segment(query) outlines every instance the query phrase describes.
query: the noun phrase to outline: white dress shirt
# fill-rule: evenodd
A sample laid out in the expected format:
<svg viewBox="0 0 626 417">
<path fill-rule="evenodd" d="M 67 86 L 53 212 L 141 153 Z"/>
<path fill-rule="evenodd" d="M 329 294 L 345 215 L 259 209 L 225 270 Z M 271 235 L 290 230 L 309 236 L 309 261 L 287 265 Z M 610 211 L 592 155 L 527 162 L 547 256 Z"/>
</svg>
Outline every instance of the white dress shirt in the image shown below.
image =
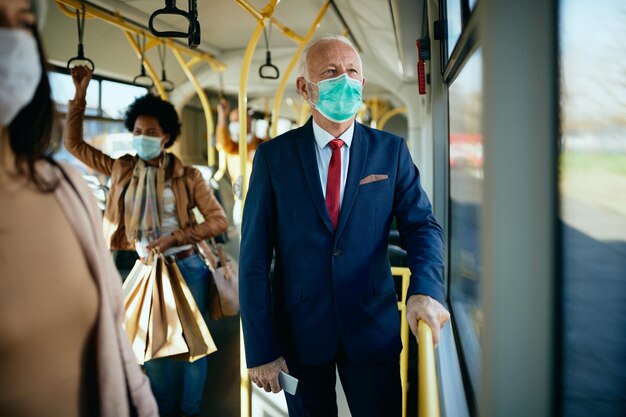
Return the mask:
<svg viewBox="0 0 626 417">
<path fill-rule="evenodd" d="M 326 197 L 326 189 L 329 165 L 332 154 L 332 149 L 329 143 L 334 139 L 340 139 L 345 143 L 341 148 L 341 171 L 340 194 L 340 209 L 342 203 L 347 176 L 349 163 L 350 149 L 354 131 L 355 122 L 353 122 L 347 130 L 343 134 L 336 138 L 316 124 L 315 120 L 313 120 L 313 131 L 316 144 L 316 157 L 320 180 L 324 197 Z"/>
</svg>

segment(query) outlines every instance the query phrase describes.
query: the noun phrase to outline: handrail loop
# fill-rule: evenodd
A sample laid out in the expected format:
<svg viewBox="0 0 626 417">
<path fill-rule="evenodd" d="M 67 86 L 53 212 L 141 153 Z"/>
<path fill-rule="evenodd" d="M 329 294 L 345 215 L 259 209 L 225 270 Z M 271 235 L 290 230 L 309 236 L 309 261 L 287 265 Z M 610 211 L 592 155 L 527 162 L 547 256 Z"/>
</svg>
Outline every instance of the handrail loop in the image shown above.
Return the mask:
<svg viewBox="0 0 626 417">
<path fill-rule="evenodd" d="M 196 23 L 195 25 L 196 20 L 190 13 L 176 7 L 176 0 L 165 0 L 165 7 L 161 9 L 158 9 L 152 13 L 149 19 L 149 27 L 152 34 L 158 37 L 179 38 L 191 38 L 197 30 Z M 154 20 L 160 15 L 172 15 L 185 17 L 189 24 L 189 29 L 187 32 L 175 31 L 159 31 L 154 28 Z"/>
<path fill-rule="evenodd" d="M 70 66 L 72 62 L 79 61 L 84 61 L 90 64 L 90 69 L 93 73 L 95 66 L 92 60 L 84 56 L 84 46 L 83 42 L 85 22 L 85 6 L 84 2 L 81 2 L 81 12 L 78 8 L 75 10 L 78 33 L 78 42 L 77 55 L 69 59 L 67 63 L 67 67 L 68 71 L 71 69 Z"/>
<path fill-rule="evenodd" d="M 168 93 L 172 92 L 175 88 L 175 85 L 173 81 L 167 79 L 165 65 L 166 46 L 161 43 L 158 47 L 158 52 L 162 70 L 161 73 L 162 74 L 161 78 L 161 82 L 165 91 Z"/>
<path fill-rule="evenodd" d="M 144 64 L 145 60 L 145 49 L 146 51 L 145 45 L 146 41 L 145 36 L 141 37 L 141 44 L 140 41 L 140 37 L 137 35 L 137 44 L 140 45 L 140 74 L 134 77 L 133 84 L 137 84 L 137 85 L 146 87 L 150 89 L 154 87 L 154 83 L 151 77 L 147 75 Z M 143 83 L 143 79 L 147 79 L 151 84 Z"/>
</svg>

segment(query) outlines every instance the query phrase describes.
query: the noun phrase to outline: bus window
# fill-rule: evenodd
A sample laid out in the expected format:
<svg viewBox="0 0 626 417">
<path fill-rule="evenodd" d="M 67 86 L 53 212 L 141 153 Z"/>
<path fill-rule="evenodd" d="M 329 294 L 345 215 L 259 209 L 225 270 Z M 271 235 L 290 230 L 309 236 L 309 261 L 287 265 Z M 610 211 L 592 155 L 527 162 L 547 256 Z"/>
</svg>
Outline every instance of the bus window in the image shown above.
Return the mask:
<svg viewBox="0 0 626 417">
<path fill-rule="evenodd" d="M 454 316 L 459 329 L 463 355 L 474 391 L 476 391 L 479 375 L 479 340 L 483 321 L 481 304 L 479 296 L 481 279 L 480 234 L 480 217 L 483 198 L 483 139 L 481 122 L 482 112 L 482 61 L 480 49 L 469 58 L 469 59 L 449 89 L 449 122 L 450 208 L 449 244 L 450 256 L 450 299 Z"/>
<path fill-rule="evenodd" d="M 610 0 L 599 3 L 580 0 L 559 2 L 559 30 L 561 73 L 561 137 L 559 161 L 559 174 L 561 234 L 561 250 L 562 298 L 563 416 L 623 416 L 626 401 L 626 332 L 626 193 L 626 50 L 622 42 L 614 42 L 626 36 L 626 4 L 621 0 Z"/>
</svg>

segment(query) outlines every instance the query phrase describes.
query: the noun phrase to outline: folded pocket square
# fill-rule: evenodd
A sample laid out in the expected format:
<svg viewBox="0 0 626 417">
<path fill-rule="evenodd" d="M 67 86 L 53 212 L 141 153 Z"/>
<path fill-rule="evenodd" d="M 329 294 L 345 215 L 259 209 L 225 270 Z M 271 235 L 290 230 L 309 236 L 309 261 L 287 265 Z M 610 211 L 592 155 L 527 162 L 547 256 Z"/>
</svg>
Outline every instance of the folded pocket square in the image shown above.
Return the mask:
<svg viewBox="0 0 626 417">
<path fill-rule="evenodd" d="M 361 180 L 360 179 L 359 185 L 362 185 L 378 181 L 380 181 L 388 179 L 388 175 L 382 174 L 371 174 Z"/>
</svg>

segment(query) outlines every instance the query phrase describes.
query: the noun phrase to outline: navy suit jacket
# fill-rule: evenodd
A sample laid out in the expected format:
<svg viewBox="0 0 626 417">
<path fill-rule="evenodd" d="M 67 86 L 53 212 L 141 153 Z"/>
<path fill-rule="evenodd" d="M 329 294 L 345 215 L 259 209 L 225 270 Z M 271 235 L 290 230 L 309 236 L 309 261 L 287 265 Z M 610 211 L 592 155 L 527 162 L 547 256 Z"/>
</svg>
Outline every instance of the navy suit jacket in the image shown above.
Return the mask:
<svg viewBox="0 0 626 417">
<path fill-rule="evenodd" d="M 349 166 L 338 224 L 335 232 L 326 208 L 318 172 L 312 123 L 310 118 L 307 124 L 260 145 L 256 151 L 243 217 L 239 270 L 241 312 L 248 368 L 274 361 L 280 356 L 294 357 L 304 364 L 322 364 L 332 360 L 340 343 L 351 360 L 357 363 L 374 363 L 387 361 L 401 350 L 397 301 L 387 251 L 390 226 L 394 216 L 408 254 L 408 264 L 412 273 L 408 294 L 427 294 L 443 303 L 443 233 L 432 213 L 431 205 L 419 181 L 419 173 L 411 158 L 405 141 L 400 137 L 356 123 L 350 154 Z M 273 254 L 275 254 L 274 275 L 269 276 Z"/>
</svg>

